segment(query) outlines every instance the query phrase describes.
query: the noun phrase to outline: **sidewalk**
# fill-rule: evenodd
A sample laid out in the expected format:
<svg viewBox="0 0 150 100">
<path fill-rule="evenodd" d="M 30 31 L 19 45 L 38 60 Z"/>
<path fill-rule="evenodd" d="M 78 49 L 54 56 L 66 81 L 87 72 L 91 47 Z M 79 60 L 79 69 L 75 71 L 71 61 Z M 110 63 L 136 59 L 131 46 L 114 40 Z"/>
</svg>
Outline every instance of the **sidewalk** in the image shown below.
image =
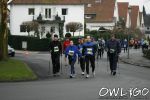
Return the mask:
<svg viewBox="0 0 150 100">
<path fill-rule="evenodd" d="M 14 51 L 18 54 L 26 54 L 24 53 L 33 54 L 38 54 L 43 53 L 41 54 L 46 53 L 50 53 L 47 51 L 28 51 L 20 50 L 16 50 Z"/>
<path fill-rule="evenodd" d="M 140 49 L 135 50 L 137 49 L 131 49 L 130 52 L 129 60 L 127 57 L 127 53 L 124 53 L 123 50 L 120 56 L 120 60 L 125 63 L 134 65 L 143 67 L 147 67 L 150 68 L 150 60 L 149 60 L 144 57 L 143 56 L 142 50 Z"/>
</svg>

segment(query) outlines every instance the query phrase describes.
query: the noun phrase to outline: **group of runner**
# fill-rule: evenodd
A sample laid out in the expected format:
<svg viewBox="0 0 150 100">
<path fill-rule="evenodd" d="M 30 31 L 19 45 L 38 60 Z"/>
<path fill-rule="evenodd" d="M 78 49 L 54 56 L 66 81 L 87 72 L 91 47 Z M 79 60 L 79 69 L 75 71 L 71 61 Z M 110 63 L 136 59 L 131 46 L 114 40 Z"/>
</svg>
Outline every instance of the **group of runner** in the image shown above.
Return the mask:
<svg viewBox="0 0 150 100">
<path fill-rule="evenodd" d="M 60 75 L 60 66 L 61 66 L 60 62 L 60 58 L 64 53 L 65 57 L 65 62 L 69 64 L 70 68 L 69 78 L 74 78 L 76 74 L 75 69 L 75 64 L 77 60 L 80 62 L 81 71 L 81 75 L 86 76 L 84 77 L 89 78 L 90 76 L 90 72 L 89 70 L 91 66 L 92 70 L 92 76 L 95 77 L 95 61 L 96 57 L 98 59 L 103 57 L 104 51 L 108 52 L 107 53 L 107 57 L 109 61 L 110 65 L 110 69 L 111 75 L 116 75 L 118 57 L 121 52 L 121 45 L 119 41 L 115 38 L 115 34 L 111 34 L 111 39 L 106 42 L 105 41 L 103 38 L 99 38 L 97 42 L 89 36 L 88 36 L 85 38 L 79 38 L 77 46 L 76 44 L 75 46 L 74 41 L 69 38 L 68 38 L 63 42 L 63 46 L 62 44 L 59 40 L 58 35 L 54 35 L 53 41 L 50 44 L 50 50 L 52 62 L 53 68 L 53 76 L 57 76 Z"/>
</svg>

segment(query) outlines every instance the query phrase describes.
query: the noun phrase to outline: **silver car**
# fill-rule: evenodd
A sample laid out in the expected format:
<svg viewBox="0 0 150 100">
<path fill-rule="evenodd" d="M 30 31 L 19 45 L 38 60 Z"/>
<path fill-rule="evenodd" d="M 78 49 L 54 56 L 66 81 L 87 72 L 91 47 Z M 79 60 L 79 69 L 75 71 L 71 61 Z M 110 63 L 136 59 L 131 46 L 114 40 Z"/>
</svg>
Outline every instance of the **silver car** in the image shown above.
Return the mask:
<svg viewBox="0 0 150 100">
<path fill-rule="evenodd" d="M 9 56 L 14 57 L 15 56 L 15 52 L 14 48 L 13 48 L 8 45 L 8 55 L 11 55 Z"/>
</svg>

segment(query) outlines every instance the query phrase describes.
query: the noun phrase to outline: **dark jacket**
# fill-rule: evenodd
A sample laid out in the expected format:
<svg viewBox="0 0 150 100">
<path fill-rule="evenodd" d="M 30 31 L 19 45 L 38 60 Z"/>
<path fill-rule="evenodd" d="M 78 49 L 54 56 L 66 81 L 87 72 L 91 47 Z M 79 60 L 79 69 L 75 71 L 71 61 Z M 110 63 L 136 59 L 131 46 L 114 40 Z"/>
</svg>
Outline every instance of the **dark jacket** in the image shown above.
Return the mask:
<svg viewBox="0 0 150 100">
<path fill-rule="evenodd" d="M 107 42 L 107 46 L 108 54 L 116 54 L 116 55 L 120 53 L 121 51 L 121 46 L 119 41 L 115 39 L 116 40 L 110 40 Z"/>
<path fill-rule="evenodd" d="M 62 54 L 62 46 L 60 41 L 52 41 L 50 44 L 50 50 L 52 55 L 57 55 Z"/>
</svg>

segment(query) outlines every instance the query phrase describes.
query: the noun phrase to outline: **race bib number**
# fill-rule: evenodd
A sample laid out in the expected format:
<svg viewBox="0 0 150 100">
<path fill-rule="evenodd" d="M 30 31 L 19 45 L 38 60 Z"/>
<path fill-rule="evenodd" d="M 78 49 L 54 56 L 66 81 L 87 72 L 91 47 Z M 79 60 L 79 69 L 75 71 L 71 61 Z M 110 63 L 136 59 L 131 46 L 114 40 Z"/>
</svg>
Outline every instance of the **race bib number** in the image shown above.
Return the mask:
<svg viewBox="0 0 150 100">
<path fill-rule="evenodd" d="M 102 49 L 101 45 L 100 47 L 99 45 L 98 49 Z"/>
<path fill-rule="evenodd" d="M 110 53 L 114 53 L 115 51 L 115 49 L 110 49 Z"/>
<path fill-rule="evenodd" d="M 74 51 L 69 50 L 69 55 L 72 56 L 74 55 Z"/>
<path fill-rule="evenodd" d="M 59 50 L 58 46 L 54 47 L 54 52 L 58 52 Z"/>
<path fill-rule="evenodd" d="M 126 47 L 126 45 L 123 46 Z"/>
<path fill-rule="evenodd" d="M 83 49 L 84 48 L 80 48 L 79 52 L 80 51 L 81 54 Z"/>
<path fill-rule="evenodd" d="M 92 49 L 93 48 L 87 48 L 87 54 L 93 55 L 91 54 L 93 54 Z"/>
</svg>

